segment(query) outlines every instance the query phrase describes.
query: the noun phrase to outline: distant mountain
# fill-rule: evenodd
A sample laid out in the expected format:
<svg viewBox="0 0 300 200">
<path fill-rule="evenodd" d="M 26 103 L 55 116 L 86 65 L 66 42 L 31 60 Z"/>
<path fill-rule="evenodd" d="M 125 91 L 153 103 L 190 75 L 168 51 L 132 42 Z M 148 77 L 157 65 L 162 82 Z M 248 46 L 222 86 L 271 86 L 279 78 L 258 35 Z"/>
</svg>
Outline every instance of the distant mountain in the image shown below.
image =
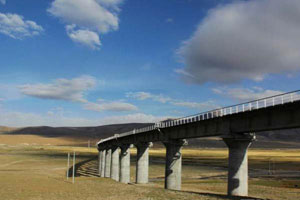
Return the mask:
<svg viewBox="0 0 300 200">
<path fill-rule="evenodd" d="M 285 130 L 271 131 L 261 132 L 256 134 L 256 141 L 253 142 L 251 146 L 253 148 L 300 148 L 300 129 L 291 129 L 289 130 Z M 222 148 L 226 147 L 225 143 L 223 142 L 221 138 L 214 137 L 212 138 L 203 138 L 189 139 L 188 142 L 190 147 L 216 148 Z"/>
<path fill-rule="evenodd" d="M 86 140 L 90 140 L 94 142 L 98 141 L 101 139 L 109 137 L 115 134 L 118 134 L 130 131 L 136 128 L 140 128 L 153 125 L 149 123 L 131 123 L 129 124 L 118 124 L 101 126 L 93 127 L 59 127 L 57 128 L 44 126 L 40 127 L 30 127 L 15 129 L 17 128 L 1 127 L 0 125 L 0 133 L 10 134 L 29 135 L 36 135 L 46 137 L 61 137 Z M 300 129 L 293 129 L 291 130 L 286 130 L 274 131 L 262 132 L 257 134 L 257 141 L 252 143 L 252 147 L 257 148 L 300 148 Z M 188 139 L 189 147 L 215 148 L 222 147 L 226 147 L 224 142 L 219 138 L 198 138 L 194 139 Z M 161 146 L 159 143 L 154 146 Z"/>
<path fill-rule="evenodd" d="M 87 138 L 96 139 L 105 138 L 111 136 L 115 134 L 127 132 L 132 130 L 136 128 L 144 128 L 142 127 L 153 125 L 149 123 L 131 123 L 129 124 L 120 124 L 108 125 L 93 127 L 50 127 L 46 126 L 36 127 L 29 127 L 9 130 L 4 133 L 8 134 L 37 135 L 45 137 L 61 137 L 82 138 Z"/>
</svg>

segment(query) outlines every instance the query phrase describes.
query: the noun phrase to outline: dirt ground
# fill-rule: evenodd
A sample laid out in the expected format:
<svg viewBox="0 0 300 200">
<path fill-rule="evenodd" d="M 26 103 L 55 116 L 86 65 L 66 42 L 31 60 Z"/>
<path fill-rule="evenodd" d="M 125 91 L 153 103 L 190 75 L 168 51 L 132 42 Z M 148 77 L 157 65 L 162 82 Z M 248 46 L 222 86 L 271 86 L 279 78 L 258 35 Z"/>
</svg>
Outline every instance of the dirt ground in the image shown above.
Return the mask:
<svg viewBox="0 0 300 200">
<path fill-rule="evenodd" d="M 86 165 L 92 165 L 87 169 L 82 166 L 76 170 L 77 176 L 73 185 L 71 179 L 67 180 L 66 177 L 67 165 L 66 152 L 76 151 L 77 156 L 76 163 L 95 158 L 95 151 L 85 148 L 76 148 L 72 149 L 69 147 L 46 147 L 10 146 L 6 146 L 2 145 L 0 149 L 0 195 L 1 199 L 10 200 L 72 200 L 80 199 L 93 200 L 98 200 L 102 199 L 113 200 L 126 199 L 135 200 L 186 199 L 218 199 L 218 197 L 182 192 L 167 191 L 152 184 L 148 186 L 129 184 L 123 184 L 115 182 L 110 179 L 106 179 L 97 177 L 96 168 L 97 163 L 95 159 L 92 163 L 86 163 Z"/>
<path fill-rule="evenodd" d="M 163 189 L 164 179 L 164 163 L 165 149 L 150 149 L 150 166 L 149 171 L 150 183 L 145 185 L 138 185 L 134 184 L 135 174 L 135 149 L 131 149 L 131 178 L 132 184 L 122 184 L 106 178 L 99 178 L 97 172 L 97 150 L 93 148 L 62 146 L 50 145 L 50 141 L 45 145 L 37 144 L 35 138 L 31 138 L 34 142 L 26 138 L 27 144 L 23 144 L 18 142 L 6 144 L 1 139 L 0 152 L 0 199 L 11 200 L 37 200 L 41 199 L 52 200 L 86 199 L 90 200 L 99 199 L 106 199 L 115 200 L 119 199 L 142 200 L 185 199 L 231 199 L 226 196 L 227 178 L 227 149 L 184 149 L 183 154 L 182 191 L 176 192 Z M 282 150 L 278 149 L 270 150 L 249 149 L 249 196 L 253 199 L 300 199 L 300 150 Z M 76 151 L 76 175 L 75 182 L 73 185 L 70 179 L 66 180 L 67 164 L 67 153 Z M 61 140 L 58 144 L 63 144 Z M 9 140 L 13 141 L 11 137 Z"/>
<path fill-rule="evenodd" d="M 34 135 L 9 135 L 1 134 L 0 132 L 0 145 L 15 145 L 34 146 L 38 145 L 59 146 L 88 146 L 88 139 L 84 140 L 81 138 L 82 139 L 63 137 L 45 137 Z M 90 141 L 90 146 L 93 147 L 95 146 L 95 143 L 91 142 Z"/>
</svg>

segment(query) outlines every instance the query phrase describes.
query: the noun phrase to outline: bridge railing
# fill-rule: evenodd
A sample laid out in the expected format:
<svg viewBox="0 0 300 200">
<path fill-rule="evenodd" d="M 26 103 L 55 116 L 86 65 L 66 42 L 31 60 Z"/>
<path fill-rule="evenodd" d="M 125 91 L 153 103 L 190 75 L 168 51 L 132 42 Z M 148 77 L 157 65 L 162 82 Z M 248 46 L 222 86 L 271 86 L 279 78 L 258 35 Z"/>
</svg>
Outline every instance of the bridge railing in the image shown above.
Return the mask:
<svg viewBox="0 0 300 200">
<path fill-rule="evenodd" d="M 99 142 L 100 143 L 114 138 L 127 136 L 128 135 L 151 131 L 160 128 L 166 128 L 186 124 L 200 121 L 233 114 L 249 111 L 260 109 L 268 107 L 290 103 L 300 100 L 300 90 L 291 92 L 277 95 L 256 100 L 248 102 L 221 108 L 219 108 L 209 111 L 181 118 L 160 122 L 153 124 L 155 125 L 145 127 L 143 128 L 137 129 L 108 138 Z"/>
<path fill-rule="evenodd" d="M 277 95 L 260 99 L 244 103 L 238 104 L 231 106 L 220 108 L 213 110 L 186 117 L 181 118 L 164 122 L 162 122 L 158 123 L 158 127 L 163 128 L 175 126 L 189 123 L 203 120 L 210 119 L 217 117 L 220 117 L 233 114 L 259 109 L 282 104 L 291 103 L 300 100 L 300 90 L 296 91 Z"/>
</svg>

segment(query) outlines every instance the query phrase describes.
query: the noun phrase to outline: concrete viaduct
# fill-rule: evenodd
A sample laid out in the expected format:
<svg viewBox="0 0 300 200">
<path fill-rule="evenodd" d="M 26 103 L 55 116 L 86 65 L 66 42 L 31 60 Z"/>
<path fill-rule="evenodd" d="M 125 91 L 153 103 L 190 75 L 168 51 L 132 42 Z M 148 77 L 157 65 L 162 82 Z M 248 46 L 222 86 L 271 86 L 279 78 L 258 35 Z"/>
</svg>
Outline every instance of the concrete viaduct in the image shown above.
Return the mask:
<svg viewBox="0 0 300 200">
<path fill-rule="evenodd" d="M 248 161 L 247 152 L 250 145 L 255 139 L 255 135 L 262 131 L 286 129 L 300 128 L 300 91 L 295 91 L 287 93 L 237 105 L 221 108 L 191 116 L 169 121 L 159 122 L 152 126 L 138 129 L 101 140 L 96 144 L 99 152 L 99 173 L 101 177 L 109 177 L 117 181 L 124 183 L 130 183 L 130 146 L 134 145 L 137 149 L 136 174 L 136 184 L 143 184 L 148 183 L 149 159 L 149 152 L 152 142 L 162 142 L 166 148 L 165 177 L 165 189 L 181 190 L 181 172 L 182 162 L 181 149 L 186 143 L 185 139 L 207 137 L 214 136 L 221 137 L 229 149 L 228 172 L 228 196 L 248 196 Z"/>
</svg>

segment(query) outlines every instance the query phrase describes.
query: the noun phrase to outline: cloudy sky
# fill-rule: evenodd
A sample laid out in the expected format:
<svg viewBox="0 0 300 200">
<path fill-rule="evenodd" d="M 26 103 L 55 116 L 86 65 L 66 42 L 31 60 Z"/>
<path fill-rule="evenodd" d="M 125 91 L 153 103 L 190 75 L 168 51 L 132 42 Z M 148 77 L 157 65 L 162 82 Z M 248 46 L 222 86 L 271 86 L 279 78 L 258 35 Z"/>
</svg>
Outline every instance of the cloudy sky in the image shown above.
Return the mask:
<svg viewBox="0 0 300 200">
<path fill-rule="evenodd" d="M 153 122 L 172 117 L 179 117 L 194 114 L 216 108 L 299 89 L 300 53 L 300 0 L 178 0 L 95 0 L 0 0 L 0 125 L 20 127 L 25 126 L 94 126 L 106 124 L 134 122 Z"/>
</svg>

